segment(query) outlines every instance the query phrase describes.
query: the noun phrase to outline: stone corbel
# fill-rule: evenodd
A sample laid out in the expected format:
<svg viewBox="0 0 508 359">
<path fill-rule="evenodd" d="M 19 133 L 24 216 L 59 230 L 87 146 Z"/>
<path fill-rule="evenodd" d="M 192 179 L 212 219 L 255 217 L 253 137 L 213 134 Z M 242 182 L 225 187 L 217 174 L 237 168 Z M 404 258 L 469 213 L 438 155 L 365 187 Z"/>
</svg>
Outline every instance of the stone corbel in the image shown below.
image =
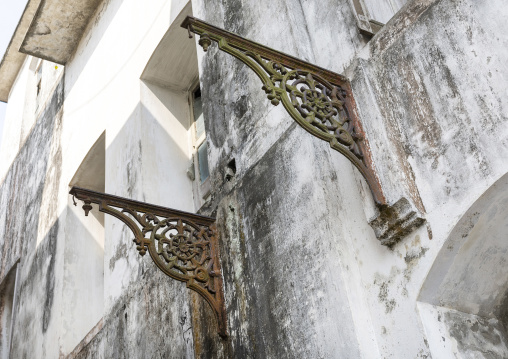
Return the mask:
<svg viewBox="0 0 508 359">
<path fill-rule="evenodd" d="M 227 328 L 222 276 L 219 258 L 218 234 L 214 218 L 194 214 L 131 200 L 120 197 L 76 187 L 72 187 L 70 193 L 73 197 L 84 202 L 83 208 L 87 217 L 92 208 L 92 204 L 98 204 L 100 211 L 111 215 L 121 220 L 132 230 L 137 251 L 142 257 L 148 251 L 152 259 L 159 269 L 172 278 L 186 283 L 187 287 L 201 295 L 208 302 L 215 314 L 218 325 L 218 333 L 223 337 L 227 337 Z"/>
<path fill-rule="evenodd" d="M 367 139 L 361 125 L 349 81 L 341 75 L 243 38 L 193 17 L 188 16 L 180 26 L 187 29 L 190 39 L 193 33 L 200 35 L 199 44 L 206 52 L 213 42 L 218 44 L 219 49 L 237 58 L 253 70 L 263 83 L 262 87 L 271 103 L 276 106 L 281 103 L 290 115 L 300 126 L 313 135 L 328 142 L 332 148 L 346 157 L 360 172 L 368 184 L 379 212 L 379 216 L 370 223 L 382 244 L 391 246 L 413 229 L 424 223 L 423 219 L 410 203 L 404 200 L 391 206 L 387 202 L 379 181 L 375 173 Z"/>
</svg>

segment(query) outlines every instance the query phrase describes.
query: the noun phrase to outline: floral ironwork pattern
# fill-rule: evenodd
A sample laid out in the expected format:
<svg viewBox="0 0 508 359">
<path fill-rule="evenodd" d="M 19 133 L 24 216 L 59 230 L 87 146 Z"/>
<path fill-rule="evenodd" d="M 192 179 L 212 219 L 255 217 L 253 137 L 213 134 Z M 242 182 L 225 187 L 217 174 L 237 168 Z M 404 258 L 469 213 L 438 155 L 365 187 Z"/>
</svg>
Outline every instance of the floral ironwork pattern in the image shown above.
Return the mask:
<svg viewBox="0 0 508 359">
<path fill-rule="evenodd" d="M 351 118 L 345 105 L 345 100 L 347 95 L 345 90 L 337 86 L 332 85 L 317 75 L 314 76 L 310 73 L 296 70 L 290 72 L 284 76 L 283 82 L 283 86 L 290 95 L 291 103 L 305 119 L 308 123 L 324 133 L 329 133 L 333 135 L 338 142 L 344 146 L 356 156 L 362 162 L 364 156 L 360 146 L 362 136 L 358 134 L 354 123 Z M 288 79 L 295 79 L 289 84 Z"/>
<path fill-rule="evenodd" d="M 184 212 L 140 202 L 76 187 L 72 187 L 70 194 L 84 202 L 83 208 L 86 216 L 92 208 L 91 203 L 98 204 L 101 211 L 114 216 L 124 222 L 132 230 L 137 251 L 142 257 L 148 251 L 155 264 L 167 275 L 172 278 L 186 283 L 187 287 L 197 292 L 210 304 L 216 315 L 218 323 L 218 331 L 221 336 L 226 337 L 226 321 L 223 288 L 218 249 L 218 236 L 214 218 Z"/>
<path fill-rule="evenodd" d="M 189 33 L 193 32 L 200 35 L 199 43 L 206 52 L 213 41 L 218 44 L 219 49 L 232 55 L 240 60 L 248 66 L 256 73 L 263 83 L 262 87 L 271 103 L 276 106 L 281 103 L 294 120 L 306 130 L 317 137 L 329 142 L 331 147 L 346 156 L 357 168 L 365 178 L 372 192 L 374 199 L 378 205 L 385 205 L 386 201 L 373 170 L 369 152 L 366 146 L 362 130 L 356 115 L 356 111 L 349 82 L 343 76 L 248 40 L 195 18 L 188 16 L 181 26 L 188 29 Z"/>
</svg>

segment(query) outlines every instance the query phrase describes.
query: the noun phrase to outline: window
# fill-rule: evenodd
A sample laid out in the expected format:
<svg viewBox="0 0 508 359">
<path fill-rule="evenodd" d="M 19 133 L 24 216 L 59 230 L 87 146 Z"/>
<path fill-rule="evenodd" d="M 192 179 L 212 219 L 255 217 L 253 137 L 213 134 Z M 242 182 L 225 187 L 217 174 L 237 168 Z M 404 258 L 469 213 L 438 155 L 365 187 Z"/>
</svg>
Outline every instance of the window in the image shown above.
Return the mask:
<svg viewBox="0 0 508 359">
<path fill-rule="evenodd" d="M 355 9 L 358 19 L 358 27 L 361 33 L 368 36 L 372 36 L 378 32 L 408 0 L 352 0 L 354 9 Z"/>
<path fill-rule="evenodd" d="M 196 208 L 200 208 L 208 198 L 210 194 L 210 188 L 208 158 L 208 145 L 206 139 L 206 135 L 203 112 L 202 109 L 202 100 L 200 86 L 194 88 L 190 93 L 191 113 L 192 127 L 191 125 L 192 137 L 192 146 L 193 150 L 192 159 L 192 164 L 189 172 L 190 174 L 190 178 L 194 180 L 194 187 L 195 201 Z"/>
<path fill-rule="evenodd" d="M 145 124 L 150 123 L 150 141 L 157 141 L 157 146 L 153 147 L 153 155 L 144 161 L 145 166 L 153 157 L 154 165 L 150 166 L 151 177 L 158 179 L 152 183 L 150 194 L 159 193 L 151 200 L 146 197 L 146 202 L 161 203 L 168 207 L 194 212 L 198 210 L 204 205 L 210 194 L 211 182 L 207 156 L 208 148 L 205 131 L 201 91 L 199 85 L 199 69 L 196 43 L 182 40 L 180 25 L 188 15 L 192 15 L 191 1 L 187 3 L 164 35 L 149 59 L 141 75 L 141 115 Z M 159 165 L 162 158 L 164 159 L 164 166 Z"/>
<path fill-rule="evenodd" d="M 370 16 L 370 20 L 379 23 L 386 24 L 398 11 L 408 0 L 363 0 L 368 13 Z"/>
</svg>

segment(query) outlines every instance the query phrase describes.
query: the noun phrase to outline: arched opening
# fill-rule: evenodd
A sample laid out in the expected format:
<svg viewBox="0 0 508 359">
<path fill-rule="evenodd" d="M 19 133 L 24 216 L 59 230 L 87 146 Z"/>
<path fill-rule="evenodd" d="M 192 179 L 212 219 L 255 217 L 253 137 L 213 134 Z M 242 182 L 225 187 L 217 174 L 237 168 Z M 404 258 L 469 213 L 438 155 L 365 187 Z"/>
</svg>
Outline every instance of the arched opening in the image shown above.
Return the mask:
<svg viewBox="0 0 508 359">
<path fill-rule="evenodd" d="M 169 202 L 161 202 L 171 207 L 191 211 L 197 211 L 206 203 L 210 194 L 210 183 L 208 169 L 207 144 L 203 118 L 197 54 L 195 41 L 190 41 L 185 31 L 180 25 L 187 16 L 192 16 L 192 5 L 189 1 L 172 23 L 151 56 L 141 76 L 141 113 L 144 125 L 153 129 L 152 139 L 157 139 L 157 147 L 166 146 L 164 154 L 172 154 L 164 159 L 165 166 L 161 169 L 160 162 L 154 162 L 153 168 L 160 172 L 152 171 L 152 175 L 161 185 L 166 178 L 171 179 L 164 187 L 175 192 L 167 195 Z M 157 153 L 156 148 L 149 153 Z"/>
<path fill-rule="evenodd" d="M 64 259 L 64 281 L 63 285 L 64 305 L 62 352 L 68 354 L 75 348 L 90 330 L 102 319 L 104 312 L 104 214 L 96 207 L 90 211 L 90 216 L 86 217 L 82 216 L 80 205 L 74 206 L 73 199 L 69 197 L 66 218 L 66 233 Z M 106 136 L 104 131 L 85 156 L 69 184 L 69 188 L 75 186 L 87 188 L 95 191 L 104 192 L 105 184 L 105 154 Z"/>
<path fill-rule="evenodd" d="M 508 357 L 508 339 L 507 335 L 508 323 L 508 173 L 488 189 L 466 212 L 451 232 L 438 255 L 425 281 L 419 296 L 419 308 L 433 355 L 448 355 L 452 354 L 467 357 Z"/>
</svg>

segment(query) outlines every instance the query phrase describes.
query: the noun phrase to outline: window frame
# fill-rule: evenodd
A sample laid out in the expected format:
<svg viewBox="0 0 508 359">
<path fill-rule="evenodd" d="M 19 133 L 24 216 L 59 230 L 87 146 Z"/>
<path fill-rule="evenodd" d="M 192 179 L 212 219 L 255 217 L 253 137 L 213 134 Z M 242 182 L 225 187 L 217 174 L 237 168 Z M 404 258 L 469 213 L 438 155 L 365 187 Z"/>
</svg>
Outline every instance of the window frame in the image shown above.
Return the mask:
<svg viewBox="0 0 508 359">
<path fill-rule="evenodd" d="M 206 179 L 201 183 L 201 176 L 199 168 L 199 162 L 198 149 L 204 144 L 208 145 L 207 140 L 206 128 L 198 139 L 197 137 L 196 120 L 194 114 L 194 102 L 195 100 L 194 95 L 198 89 L 201 89 L 199 79 L 194 81 L 188 92 L 188 99 L 190 115 L 191 143 L 192 152 L 191 157 L 192 164 L 194 171 L 193 185 L 196 209 L 201 208 L 209 199 L 211 192 L 211 187 L 210 172 Z M 206 157 L 208 166 L 208 148 L 207 150 Z"/>
</svg>

